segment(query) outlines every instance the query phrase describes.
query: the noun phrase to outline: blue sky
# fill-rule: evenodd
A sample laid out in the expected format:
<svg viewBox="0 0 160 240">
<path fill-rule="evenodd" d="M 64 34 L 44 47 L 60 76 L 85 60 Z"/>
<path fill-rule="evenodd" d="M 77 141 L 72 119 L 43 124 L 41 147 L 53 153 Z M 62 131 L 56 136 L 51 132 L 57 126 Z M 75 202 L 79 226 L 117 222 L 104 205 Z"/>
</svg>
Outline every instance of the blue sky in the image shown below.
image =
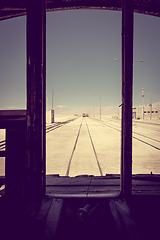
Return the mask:
<svg viewBox="0 0 160 240">
<path fill-rule="evenodd" d="M 59 106 L 66 106 L 72 109 L 85 108 L 99 107 L 99 96 L 102 95 L 102 107 L 112 106 L 114 107 L 121 103 L 121 61 L 114 61 L 115 58 L 121 60 L 121 12 L 116 11 L 94 10 L 71 10 L 67 11 L 60 11 L 47 13 L 47 107 L 52 108 L 52 90 L 54 90 L 54 99 L 53 103 L 54 107 Z M 26 38 L 26 17 L 18 17 L 20 18 L 11 19 L 0 22 L 0 86 L 0 109 L 26 109 Z M 144 87 L 145 103 L 156 102 L 160 101 L 159 93 L 160 87 L 160 18 L 139 14 L 134 14 L 134 62 L 134 74 L 133 78 L 134 82 L 133 101 L 134 106 L 142 105 L 141 88 Z M 137 62 L 143 59 L 143 63 Z"/>
</svg>

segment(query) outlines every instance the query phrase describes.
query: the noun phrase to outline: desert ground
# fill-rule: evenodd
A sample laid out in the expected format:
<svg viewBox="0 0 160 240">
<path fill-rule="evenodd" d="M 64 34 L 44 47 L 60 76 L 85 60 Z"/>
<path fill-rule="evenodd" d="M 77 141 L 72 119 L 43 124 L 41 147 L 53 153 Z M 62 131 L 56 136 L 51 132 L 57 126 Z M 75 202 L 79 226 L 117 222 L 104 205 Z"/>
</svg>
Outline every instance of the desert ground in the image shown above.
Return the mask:
<svg viewBox="0 0 160 240">
<path fill-rule="evenodd" d="M 121 139 L 121 120 L 110 117 L 102 117 L 100 122 L 99 120 L 99 116 L 95 117 L 96 118 L 79 117 L 75 120 L 66 124 L 61 127 L 47 133 L 47 149 L 46 174 L 58 174 L 62 176 L 69 175 L 69 176 L 86 175 L 84 174 L 99 176 L 97 175 L 115 174 L 119 174 L 120 172 Z M 135 121 L 133 123 L 133 132 L 132 165 L 132 174 L 150 174 L 151 172 L 154 174 L 160 174 L 160 121 Z M 64 121 L 63 117 L 59 117 L 55 122 L 59 122 Z M 100 166 L 100 170 L 97 162 L 97 160 Z M 69 172 L 67 172 L 68 166 L 69 168 Z M 77 137 L 79 131 L 79 137 Z"/>
<path fill-rule="evenodd" d="M 101 121 L 98 115 L 93 118 L 78 116 L 55 116 L 55 122 L 52 124 L 47 124 L 46 129 L 46 174 L 58 174 L 61 176 L 67 176 L 90 175 L 100 176 L 108 174 L 120 174 L 121 141 L 121 120 L 110 117 L 101 116 Z M 132 167 L 132 174 L 150 174 L 151 172 L 154 174 L 160 174 L 160 120 L 150 121 L 145 121 L 135 120 L 133 123 L 133 134 Z M 5 158 L 0 158 L 0 176 L 5 176 Z M 0 129 L 0 141 L 5 140 L 5 130 Z"/>
</svg>

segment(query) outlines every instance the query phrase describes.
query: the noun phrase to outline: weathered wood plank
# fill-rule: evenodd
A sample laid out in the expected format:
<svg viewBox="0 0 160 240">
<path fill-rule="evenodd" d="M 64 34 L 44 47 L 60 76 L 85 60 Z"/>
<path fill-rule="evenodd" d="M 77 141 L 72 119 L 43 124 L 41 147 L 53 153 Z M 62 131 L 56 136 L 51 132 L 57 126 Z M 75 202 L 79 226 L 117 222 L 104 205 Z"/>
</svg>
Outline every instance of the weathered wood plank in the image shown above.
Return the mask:
<svg viewBox="0 0 160 240">
<path fill-rule="evenodd" d="M 101 185 L 116 184 L 120 185 L 120 179 L 110 179 L 103 177 L 105 178 L 91 177 L 71 177 L 53 177 L 47 176 L 46 179 L 46 184 L 47 186 L 52 185 L 74 185 L 72 186 L 77 185 L 81 186 L 90 185 Z"/>
<path fill-rule="evenodd" d="M 113 192 L 117 192 L 116 193 L 120 191 L 120 183 L 119 179 L 108 179 L 98 178 L 94 177 L 91 182 L 87 177 L 79 178 L 66 178 L 62 178 L 63 180 L 62 182 L 60 177 L 58 177 L 58 180 L 55 181 L 55 184 L 53 179 L 57 179 L 53 178 L 51 182 L 49 183 L 53 185 L 47 185 L 46 192 L 46 194 L 51 194 L 55 195 L 56 193 L 57 197 L 60 194 L 65 195 L 70 194 L 74 195 L 91 194 L 105 194 Z M 132 194 L 145 194 L 149 195 L 154 194 L 160 194 L 160 183 L 156 181 L 150 181 L 132 180 Z"/>
<path fill-rule="evenodd" d="M 159 191 L 160 190 L 160 186 L 154 185 L 150 186 L 146 185 L 148 186 L 144 185 L 139 185 L 141 186 L 138 185 L 133 187 L 132 186 L 132 191 L 136 191 L 141 190 L 141 191 L 145 190 L 149 191 L 154 189 L 154 191 Z"/>
<path fill-rule="evenodd" d="M 52 203 L 49 210 L 46 220 L 45 229 L 44 228 L 45 235 L 47 239 L 47 240 L 54 239 L 56 235 L 59 221 L 60 221 L 61 212 L 62 210 L 63 200 L 61 199 L 57 199 L 53 198 Z"/>
<path fill-rule="evenodd" d="M 112 198 L 109 202 L 110 210 L 111 208 L 111 213 L 116 224 L 120 237 L 121 238 L 123 234 L 122 233 L 122 227 L 120 219 L 116 206 L 115 200 L 113 199 Z"/>
<path fill-rule="evenodd" d="M 5 129 L 9 128 L 20 127 L 20 125 L 24 125 L 26 122 L 26 110 L 0 110 L 0 129 Z"/>
<path fill-rule="evenodd" d="M 6 190 L 5 188 L 6 197 L 10 198 L 14 196 L 14 200 L 16 198 L 22 197 L 24 193 L 24 183 L 25 167 L 26 147 L 26 125 L 22 126 L 24 127 L 19 127 L 11 129 L 7 129 L 6 132 L 6 149 L 7 155 L 6 153 L 5 176 L 6 180 L 5 178 Z"/>
<path fill-rule="evenodd" d="M 146 195 L 151 196 L 160 196 L 160 191 L 154 190 L 146 191 L 148 190 L 137 190 L 139 191 L 134 191 L 133 190 L 132 195 L 136 195 L 137 197 L 137 195 L 142 196 L 143 195 L 148 196 Z"/>
<path fill-rule="evenodd" d="M 136 224 L 134 220 L 131 212 L 125 200 L 118 199 L 114 200 L 113 199 L 109 201 L 111 212 L 116 224 L 120 235 L 120 239 L 137 240 L 139 239 L 139 237 Z"/>
<path fill-rule="evenodd" d="M 0 120 L 2 117 L 7 118 L 5 117 L 14 118 L 19 118 L 21 116 L 26 116 L 26 110 L 0 110 Z"/>
<path fill-rule="evenodd" d="M 48 177 L 47 175 L 46 181 L 46 185 L 49 186 L 88 186 L 88 185 L 93 186 L 104 186 L 115 185 L 119 186 L 120 184 L 120 179 L 114 178 L 109 179 L 104 177 L 105 178 L 92 177 L 92 180 L 91 177 L 72 178 L 68 177 Z M 145 181 L 144 182 L 142 177 L 140 180 L 137 180 L 133 179 L 132 181 L 132 185 L 133 187 L 140 186 L 160 186 L 160 182 L 158 180 L 152 181 L 155 179 L 151 178 L 150 177 L 151 181 L 149 181 L 149 178 Z"/>
<path fill-rule="evenodd" d="M 0 157 L 6 157 L 6 151 L 0 151 Z"/>
<path fill-rule="evenodd" d="M 83 187 L 68 187 L 70 186 L 66 187 L 58 187 L 50 186 L 52 187 L 47 187 L 46 190 L 46 194 L 62 193 L 66 194 L 75 193 L 86 193 L 88 188 L 87 186 L 85 187 L 81 186 Z"/>
<path fill-rule="evenodd" d="M 84 185 L 88 185 L 90 181 L 90 178 L 89 177 L 79 178 L 62 177 L 47 176 L 46 179 L 46 184 L 47 186 L 52 185 L 68 185 L 73 184 L 73 185 L 77 184 Z"/>
<path fill-rule="evenodd" d="M 160 182 L 155 181 L 151 181 L 137 180 L 132 180 L 132 187 L 137 186 L 160 186 Z"/>
<path fill-rule="evenodd" d="M 131 196 L 132 180 L 132 101 L 133 79 L 133 0 L 127 1 L 129 0 L 123 0 L 122 3 L 122 104 L 121 137 L 121 192 L 125 198 L 129 198 Z"/>
<path fill-rule="evenodd" d="M 49 197 L 45 197 L 42 201 L 39 209 L 35 216 L 35 219 L 39 221 L 45 221 L 46 218 L 52 203 L 53 199 L 54 198 Z"/>
<path fill-rule="evenodd" d="M 45 233 L 46 219 L 50 208 L 53 200 L 53 197 L 49 197 L 47 196 L 43 199 L 38 201 L 32 202 L 28 204 L 27 205 L 24 217 L 24 230 L 25 234 L 24 239 L 44 239 L 44 240 L 48 238 L 45 238 Z"/>
<path fill-rule="evenodd" d="M 45 195 L 45 151 L 46 145 L 45 136 L 45 132 L 46 122 L 45 124 L 46 104 L 45 94 L 46 90 L 46 0 L 39 0 L 35 5 L 33 1 L 29 0 L 27 3 L 27 68 L 27 139 L 26 170 L 25 189 L 25 193 L 26 197 L 30 196 L 34 198 L 38 198 Z"/>
</svg>

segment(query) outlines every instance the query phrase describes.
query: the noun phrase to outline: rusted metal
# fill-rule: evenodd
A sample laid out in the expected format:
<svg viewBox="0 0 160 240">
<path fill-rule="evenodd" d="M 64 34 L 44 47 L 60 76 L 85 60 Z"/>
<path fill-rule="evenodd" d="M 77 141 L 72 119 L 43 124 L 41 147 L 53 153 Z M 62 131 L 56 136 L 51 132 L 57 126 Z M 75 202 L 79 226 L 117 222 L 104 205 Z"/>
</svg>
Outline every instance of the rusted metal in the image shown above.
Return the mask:
<svg viewBox="0 0 160 240">
<path fill-rule="evenodd" d="M 131 196 L 132 186 L 132 96 L 133 74 L 133 0 L 123 0 L 122 5 L 122 127 L 121 132 L 122 130 L 121 143 L 121 192 L 123 196 L 127 198 Z"/>
<path fill-rule="evenodd" d="M 27 196 L 38 197 L 45 195 L 45 150 L 46 146 L 45 139 L 46 97 L 46 32 L 46 0 L 41 0 L 37 1 L 29 0 L 27 4 L 27 137 L 26 168 L 26 172 L 25 193 Z"/>
</svg>

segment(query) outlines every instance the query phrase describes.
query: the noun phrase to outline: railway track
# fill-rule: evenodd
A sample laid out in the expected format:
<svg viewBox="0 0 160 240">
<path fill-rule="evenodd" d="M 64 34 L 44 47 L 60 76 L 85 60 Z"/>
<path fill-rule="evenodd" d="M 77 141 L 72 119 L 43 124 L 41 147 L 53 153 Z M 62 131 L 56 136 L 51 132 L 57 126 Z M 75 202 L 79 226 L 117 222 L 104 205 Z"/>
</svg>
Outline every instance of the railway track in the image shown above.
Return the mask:
<svg viewBox="0 0 160 240">
<path fill-rule="evenodd" d="M 66 121 L 61 122 L 57 122 L 49 125 L 46 127 L 46 133 L 48 133 L 65 125 L 77 119 L 78 118 L 73 118 Z M 117 127 L 117 126 L 111 123 L 106 123 L 105 121 L 98 119 L 92 118 L 93 120 L 98 121 L 105 126 L 113 129 L 117 131 L 121 132 L 121 127 Z M 133 136 L 132 137 L 138 141 L 139 141 L 149 146 L 158 150 L 160 150 L 160 147 L 155 146 L 155 145 L 141 139 L 137 137 Z M 154 138 L 149 137 L 143 134 L 141 134 L 137 132 L 133 131 L 132 133 L 139 136 L 140 137 L 146 138 L 146 139 L 154 141 L 158 143 L 160 143 L 160 140 L 158 140 Z M 0 151 L 1 151 L 5 150 L 6 146 L 6 140 L 2 140 L 4 141 L 0 141 Z M 90 131 L 89 133 L 89 128 L 86 122 L 87 130 L 88 128 L 88 133 L 90 137 L 94 152 L 95 152 L 95 156 L 97 160 L 97 158 L 93 142 L 91 136 Z M 75 147 L 74 146 L 73 151 L 74 149 L 76 146 L 78 139 L 81 127 L 81 125 L 80 124 L 79 130 L 75 144 Z M 147 125 L 151 125 L 151 123 L 148 123 L 144 122 L 146 126 Z M 160 126 L 159 125 L 159 124 L 153 123 L 152 125 Z M 139 123 L 143 124 L 142 122 Z M 83 118 L 82 119 L 83 121 Z"/>
<path fill-rule="evenodd" d="M 65 120 L 67 121 L 53 123 L 47 126 L 46 127 L 46 133 L 48 133 L 65 125 L 77 119 L 78 118 L 71 118 L 73 119 Z M 5 150 L 6 146 L 6 140 L 2 140 L 4 141 L 0 141 L 0 151 L 1 151 Z"/>
<path fill-rule="evenodd" d="M 46 129 L 46 133 L 48 133 L 52 131 L 65 125 L 77 119 L 78 118 L 74 118 L 70 119 L 66 121 L 53 123 L 47 126 Z"/>
<path fill-rule="evenodd" d="M 71 167 L 73 158 L 75 153 L 75 151 L 78 145 L 80 136 L 81 136 L 82 126 L 83 124 L 83 128 L 86 128 L 86 132 L 90 141 L 91 147 L 91 151 L 93 150 L 94 155 L 93 159 L 98 167 L 98 171 L 101 176 L 103 176 L 102 168 L 100 164 L 96 150 L 96 147 L 94 142 L 93 139 L 96 135 L 94 133 L 93 137 L 92 137 L 93 131 L 91 134 L 89 122 L 86 120 L 89 118 L 81 118 L 83 119 L 78 119 L 80 120 L 78 124 L 76 139 L 73 139 L 73 144 L 71 147 L 71 151 L 69 155 L 68 162 L 66 165 L 65 172 L 64 171 L 65 176 L 69 176 L 70 174 Z M 142 143 L 159 151 L 160 149 L 159 145 L 160 141 L 160 140 L 157 139 L 146 135 L 139 132 L 133 131 L 133 139 Z M 53 123 L 46 126 L 46 133 L 49 133 L 76 120 L 77 118 L 78 117 L 74 118 L 73 118 L 66 121 Z M 103 120 L 92 118 L 90 118 L 94 121 L 96 121 L 103 125 L 104 127 L 113 129 L 116 131 L 121 132 L 121 127 L 116 125 L 116 122 L 112 121 L 108 121 L 108 122 Z M 5 140 L 0 142 L 0 151 L 5 150 L 5 144 L 6 146 Z M 95 160 L 94 159 L 95 156 Z"/>
<path fill-rule="evenodd" d="M 157 145 L 152 144 L 147 141 L 143 140 L 140 138 L 133 136 L 133 134 L 134 134 L 147 139 L 147 140 L 151 140 L 157 143 L 160 143 L 160 140 L 158 140 L 154 138 L 149 137 L 143 134 L 141 134 L 137 132 L 133 131 L 132 134 L 132 138 L 136 139 L 136 140 L 141 142 L 149 146 L 158 150 L 160 150 L 160 147 L 155 146 Z M 110 123 L 106 123 L 105 121 L 98 119 L 93 118 L 93 120 L 101 122 L 101 124 L 102 124 L 107 127 L 111 128 L 117 131 L 121 132 L 121 127 L 119 127 L 115 125 Z M 158 126 L 157 125 L 159 126 L 159 124 L 154 124 L 154 125 Z M 152 123 L 147 123 L 150 124 Z M 147 124 L 146 122 L 145 124 Z"/>
<path fill-rule="evenodd" d="M 67 171 L 66 172 L 66 176 L 69 176 L 70 169 L 71 163 L 76 149 L 77 143 L 78 145 L 78 140 L 81 132 L 82 124 L 85 124 L 87 129 L 88 135 L 91 142 L 92 147 L 95 157 L 98 167 L 99 171 L 101 176 L 103 176 L 102 170 L 100 165 L 96 151 L 92 138 L 89 128 L 88 123 L 87 125 L 86 119 L 85 121 L 83 117 L 80 125 L 79 128 L 75 142 L 72 152 L 68 165 Z"/>
<path fill-rule="evenodd" d="M 82 124 L 80 124 L 76 138 L 71 155 L 71 157 L 70 157 L 66 173 L 66 176 L 69 176 L 70 168 L 75 151 L 77 146 L 79 137 L 81 133 L 81 128 L 83 123 L 86 127 L 91 144 L 94 154 L 96 162 L 96 163 L 98 166 L 99 172 L 102 177 L 103 175 L 102 170 L 100 165 L 96 151 L 92 138 L 89 128 L 89 127 L 85 119 L 83 117 L 81 123 Z M 76 117 L 77 118 L 73 118 L 66 121 L 53 123 L 54 124 L 48 124 L 50 125 L 46 126 L 46 133 L 49 133 L 57 129 L 62 127 L 63 126 L 72 122 L 78 118 Z M 1 142 L 0 143 L 0 151 L 5 150 L 6 145 L 6 141 L 5 140 Z"/>
<path fill-rule="evenodd" d="M 82 121 L 79 127 L 79 128 L 75 142 L 70 159 L 68 165 L 67 171 L 66 172 L 66 176 L 69 176 L 70 172 L 70 168 L 72 163 L 72 161 L 76 148 L 78 144 L 78 140 L 80 136 L 82 127 L 82 124 L 85 124 L 88 132 L 88 135 L 90 139 L 93 151 L 95 156 L 96 162 L 96 163 L 98 166 L 99 172 L 101 176 L 103 176 L 102 169 L 99 162 L 96 150 L 92 137 L 89 127 L 85 118 L 82 118 Z M 160 140 L 150 137 L 144 134 L 139 133 L 135 131 L 133 131 L 133 135 L 132 138 L 144 144 L 157 150 L 160 150 L 160 147 L 159 147 L 155 145 L 160 143 Z M 102 120 L 96 119 L 92 119 L 96 121 L 97 121 L 105 127 L 107 127 L 115 130 L 116 131 L 121 132 L 121 127 L 116 125 L 113 123 L 108 123 Z M 150 142 L 155 142 L 155 144 L 153 143 Z"/>
</svg>

